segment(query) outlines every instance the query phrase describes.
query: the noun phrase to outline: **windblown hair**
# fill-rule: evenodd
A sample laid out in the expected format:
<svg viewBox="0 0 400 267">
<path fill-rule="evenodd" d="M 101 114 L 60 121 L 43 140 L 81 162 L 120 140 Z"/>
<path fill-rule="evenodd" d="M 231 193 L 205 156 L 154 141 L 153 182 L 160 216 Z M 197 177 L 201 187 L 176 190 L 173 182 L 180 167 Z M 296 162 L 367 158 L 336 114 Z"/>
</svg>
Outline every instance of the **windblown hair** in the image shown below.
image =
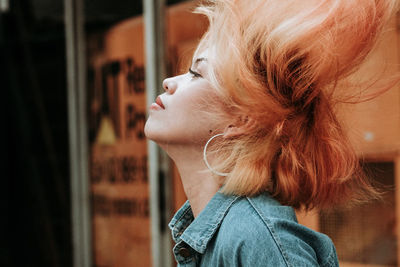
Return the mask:
<svg viewBox="0 0 400 267">
<path fill-rule="evenodd" d="M 220 160 L 218 170 L 230 172 L 222 181 L 224 193 L 250 196 L 267 192 L 284 204 L 307 209 L 328 207 L 347 199 L 360 199 L 373 196 L 377 193 L 363 174 L 356 154 L 335 114 L 335 89 L 338 83 L 356 70 L 374 46 L 384 25 L 395 9 L 395 0 L 219 0 L 205 2 L 195 11 L 207 16 L 210 24 L 197 49 L 196 54 L 207 49 L 210 81 L 223 101 L 226 111 L 234 117 L 247 118 L 254 122 L 244 135 L 222 141 L 212 147 L 218 154 Z"/>
</svg>

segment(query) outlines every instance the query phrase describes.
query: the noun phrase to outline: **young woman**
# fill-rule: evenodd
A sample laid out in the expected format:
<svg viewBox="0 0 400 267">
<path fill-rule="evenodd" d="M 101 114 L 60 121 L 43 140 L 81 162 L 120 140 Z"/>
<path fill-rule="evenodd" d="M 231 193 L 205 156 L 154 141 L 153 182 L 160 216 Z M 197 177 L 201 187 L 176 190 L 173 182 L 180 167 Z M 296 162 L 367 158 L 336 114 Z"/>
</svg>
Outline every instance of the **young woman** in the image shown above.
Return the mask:
<svg viewBox="0 0 400 267">
<path fill-rule="evenodd" d="M 357 159 L 335 114 L 334 105 L 339 98 L 336 90 L 344 79 L 355 70 L 371 50 L 384 24 L 394 9 L 394 0 L 220 0 L 209 2 L 196 10 L 209 18 L 210 24 L 195 53 L 191 67 L 187 73 L 167 79 L 162 83 L 166 92 L 159 96 L 150 108 L 150 114 L 145 127 L 146 136 L 160 145 L 174 161 L 179 171 L 188 201 L 175 215 L 169 225 L 176 244 L 173 251 L 179 266 L 339 266 L 334 246 L 327 236 L 313 231 L 297 223 L 293 208 L 311 209 L 329 207 L 343 200 L 374 196 L 375 192 L 363 176 Z"/>
</svg>

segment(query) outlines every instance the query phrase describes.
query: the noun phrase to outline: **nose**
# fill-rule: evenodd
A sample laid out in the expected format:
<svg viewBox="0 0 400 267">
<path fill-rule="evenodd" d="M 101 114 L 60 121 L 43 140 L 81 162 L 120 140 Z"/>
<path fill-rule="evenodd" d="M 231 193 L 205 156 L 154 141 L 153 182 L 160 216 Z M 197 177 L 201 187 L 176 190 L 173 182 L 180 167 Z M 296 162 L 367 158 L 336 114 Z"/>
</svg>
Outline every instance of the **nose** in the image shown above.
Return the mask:
<svg viewBox="0 0 400 267">
<path fill-rule="evenodd" d="M 176 80 L 175 82 L 173 78 L 166 78 L 163 82 L 163 87 L 166 92 L 170 94 L 172 94 L 176 91 L 177 85 Z"/>
</svg>

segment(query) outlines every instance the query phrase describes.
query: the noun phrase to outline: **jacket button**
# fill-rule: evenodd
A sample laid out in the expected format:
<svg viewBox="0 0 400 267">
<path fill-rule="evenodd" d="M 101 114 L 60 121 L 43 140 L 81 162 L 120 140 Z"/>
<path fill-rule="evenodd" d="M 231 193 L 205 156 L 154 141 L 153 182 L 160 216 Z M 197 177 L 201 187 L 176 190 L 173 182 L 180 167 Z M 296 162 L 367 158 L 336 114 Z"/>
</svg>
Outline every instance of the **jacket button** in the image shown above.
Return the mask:
<svg viewBox="0 0 400 267">
<path fill-rule="evenodd" d="M 190 250 L 188 248 L 182 247 L 184 248 L 180 248 L 178 252 L 180 256 L 184 257 L 185 258 L 189 257 L 190 256 L 191 256 Z"/>
</svg>

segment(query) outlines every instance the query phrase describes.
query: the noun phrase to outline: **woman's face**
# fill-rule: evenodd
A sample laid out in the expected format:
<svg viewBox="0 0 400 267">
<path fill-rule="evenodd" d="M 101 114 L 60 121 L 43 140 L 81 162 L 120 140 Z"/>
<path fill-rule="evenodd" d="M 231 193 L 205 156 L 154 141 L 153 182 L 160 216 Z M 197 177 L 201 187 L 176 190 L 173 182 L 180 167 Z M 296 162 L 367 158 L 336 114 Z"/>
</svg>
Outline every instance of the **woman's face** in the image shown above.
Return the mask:
<svg viewBox="0 0 400 267">
<path fill-rule="evenodd" d="M 196 58 L 194 58 L 192 66 L 187 73 L 177 76 L 165 79 L 163 83 L 164 93 L 160 95 L 150 107 L 149 117 L 145 126 L 145 133 L 148 138 L 160 144 L 199 145 L 203 145 L 210 136 L 219 132 L 223 129 L 223 125 L 219 125 L 210 111 L 210 106 L 214 109 L 217 104 L 215 92 L 208 80 L 207 72 L 208 68 L 206 53 L 202 53 Z"/>
</svg>

